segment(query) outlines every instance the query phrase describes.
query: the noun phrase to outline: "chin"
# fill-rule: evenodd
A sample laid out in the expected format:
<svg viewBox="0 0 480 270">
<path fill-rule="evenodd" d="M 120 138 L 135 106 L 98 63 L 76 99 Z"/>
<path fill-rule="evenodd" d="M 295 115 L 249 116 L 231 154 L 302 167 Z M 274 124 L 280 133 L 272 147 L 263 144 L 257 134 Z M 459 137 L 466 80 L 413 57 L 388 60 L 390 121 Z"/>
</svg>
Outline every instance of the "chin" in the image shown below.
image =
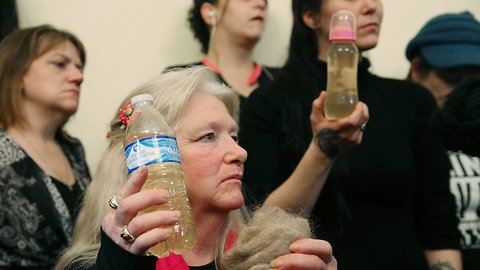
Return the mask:
<svg viewBox="0 0 480 270">
<path fill-rule="evenodd" d="M 248 34 L 247 35 L 248 39 L 253 42 L 257 42 L 261 39 L 263 31 L 264 30 L 256 30 L 252 31 Z"/>
<path fill-rule="evenodd" d="M 67 116 L 71 116 L 75 114 L 77 112 L 78 106 L 74 106 L 76 107 L 70 107 L 64 108 L 64 111 Z"/>
<path fill-rule="evenodd" d="M 228 202 L 225 204 L 228 205 L 228 210 L 235 210 L 241 208 L 244 204 L 244 199 L 243 194 L 239 193 L 241 194 L 235 194 L 228 198 Z"/>
<path fill-rule="evenodd" d="M 369 35 L 359 38 L 357 38 L 356 44 L 360 50 L 365 51 L 373 48 L 377 46 L 378 42 L 378 35 L 374 34 Z"/>
<path fill-rule="evenodd" d="M 370 42 L 358 42 L 357 45 L 359 49 L 359 50 L 364 51 L 365 51 L 375 48 L 377 46 L 377 42 L 376 40 L 373 42 L 374 41 Z"/>
</svg>

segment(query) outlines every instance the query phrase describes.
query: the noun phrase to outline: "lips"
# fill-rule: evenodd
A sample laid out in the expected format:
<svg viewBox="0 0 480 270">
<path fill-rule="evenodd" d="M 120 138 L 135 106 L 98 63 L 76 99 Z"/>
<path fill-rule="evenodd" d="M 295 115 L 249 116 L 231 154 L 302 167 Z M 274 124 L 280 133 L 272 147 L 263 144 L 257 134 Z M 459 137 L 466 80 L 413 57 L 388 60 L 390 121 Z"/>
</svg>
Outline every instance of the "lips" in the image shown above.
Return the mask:
<svg viewBox="0 0 480 270">
<path fill-rule="evenodd" d="M 77 88 L 73 88 L 71 89 L 65 90 L 65 92 L 70 93 L 77 95 L 79 95 L 80 90 Z"/>
<path fill-rule="evenodd" d="M 224 179 L 224 181 L 233 180 L 237 180 L 242 181 L 243 177 L 243 174 L 232 174 L 228 176 Z"/>
<path fill-rule="evenodd" d="M 257 21 L 255 20 L 261 21 L 263 22 L 265 18 L 263 15 L 257 15 L 259 16 L 255 16 L 250 19 L 253 21 Z"/>
<path fill-rule="evenodd" d="M 359 28 L 361 29 L 374 28 L 378 28 L 379 26 L 379 24 L 374 22 L 365 24 L 364 25 Z"/>
</svg>

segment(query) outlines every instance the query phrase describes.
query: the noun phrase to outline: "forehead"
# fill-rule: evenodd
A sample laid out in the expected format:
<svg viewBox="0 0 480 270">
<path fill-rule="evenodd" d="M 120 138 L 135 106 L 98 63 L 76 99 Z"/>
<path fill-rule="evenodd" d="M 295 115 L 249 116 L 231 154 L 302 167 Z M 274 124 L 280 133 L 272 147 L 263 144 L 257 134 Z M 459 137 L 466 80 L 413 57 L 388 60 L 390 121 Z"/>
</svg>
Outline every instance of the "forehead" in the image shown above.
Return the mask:
<svg viewBox="0 0 480 270">
<path fill-rule="evenodd" d="M 59 53 L 66 56 L 73 58 L 79 61 L 81 61 L 80 57 L 80 53 L 77 47 L 71 41 L 66 39 L 60 40 L 51 40 L 46 39 L 42 43 L 38 50 L 36 59 L 41 57 Z"/>
<path fill-rule="evenodd" d="M 200 116 L 199 112 L 206 113 L 215 112 L 219 113 L 224 112 L 228 115 L 228 110 L 223 102 L 215 96 L 209 93 L 199 91 L 194 93 L 193 93 L 187 102 L 185 107 L 181 115 L 195 115 Z"/>
<path fill-rule="evenodd" d="M 81 61 L 78 49 L 75 47 L 73 43 L 67 40 L 64 41 L 56 44 L 52 46 L 51 46 L 40 55 L 36 58 L 39 58 L 47 56 L 56 55 L 58 54 L 72 59 L 77 61 Z"/>
<path fill-rule="evenodd" d="M 180 115 L 179 122 L 183 123 L 183 126 L 185 126 L 185 122 L 189 122 L 196 125 L 201 124 L 208 122 L 218 122 L 227 123 L 231 125 L 237 125 L 229 113 L 227 108 L 223 102 L 219 99 L 213 95 L 208 93 L 202 92 L 195 92 L 190 98 L 186 104 Z"/>
</svg>

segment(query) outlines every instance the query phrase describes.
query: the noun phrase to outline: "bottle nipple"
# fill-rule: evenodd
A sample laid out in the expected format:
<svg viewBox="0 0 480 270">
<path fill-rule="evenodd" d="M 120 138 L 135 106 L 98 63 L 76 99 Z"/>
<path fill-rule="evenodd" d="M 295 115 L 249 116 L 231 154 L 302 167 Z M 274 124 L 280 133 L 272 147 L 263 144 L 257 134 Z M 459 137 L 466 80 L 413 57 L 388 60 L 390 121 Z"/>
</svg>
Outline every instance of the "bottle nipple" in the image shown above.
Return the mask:
<svg viewBox="0 0 480 270">
<path fill-rule="evenodd" d="M 347 10 L 341 10 L 333 14 L 330 21 L 330 28 L 329 39 L 330 41 L 337 40 L 356 41 L 356 22 L 355 17 L 353 13 Z"/>
</svg>

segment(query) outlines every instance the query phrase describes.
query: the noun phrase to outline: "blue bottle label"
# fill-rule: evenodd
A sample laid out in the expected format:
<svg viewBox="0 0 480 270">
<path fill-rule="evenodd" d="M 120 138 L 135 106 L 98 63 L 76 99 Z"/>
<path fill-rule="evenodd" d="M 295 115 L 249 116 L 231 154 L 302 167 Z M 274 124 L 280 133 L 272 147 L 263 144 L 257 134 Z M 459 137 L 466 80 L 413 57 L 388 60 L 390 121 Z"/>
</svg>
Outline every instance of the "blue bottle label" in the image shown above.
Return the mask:
<svg viewBox="0 0 480 270">
<path fill-rule="evenodd" d="M 126 146 L 125 150 L 127 173 L 129 174 L 142 165 L 149 165 L 161 162 L 172 162 L 181 163 L 180 156 L 176 140 L 174 137 L 164 136 L 154 136 L 150 137 L 146 137 L 135 141 Z"/>
</svg>

